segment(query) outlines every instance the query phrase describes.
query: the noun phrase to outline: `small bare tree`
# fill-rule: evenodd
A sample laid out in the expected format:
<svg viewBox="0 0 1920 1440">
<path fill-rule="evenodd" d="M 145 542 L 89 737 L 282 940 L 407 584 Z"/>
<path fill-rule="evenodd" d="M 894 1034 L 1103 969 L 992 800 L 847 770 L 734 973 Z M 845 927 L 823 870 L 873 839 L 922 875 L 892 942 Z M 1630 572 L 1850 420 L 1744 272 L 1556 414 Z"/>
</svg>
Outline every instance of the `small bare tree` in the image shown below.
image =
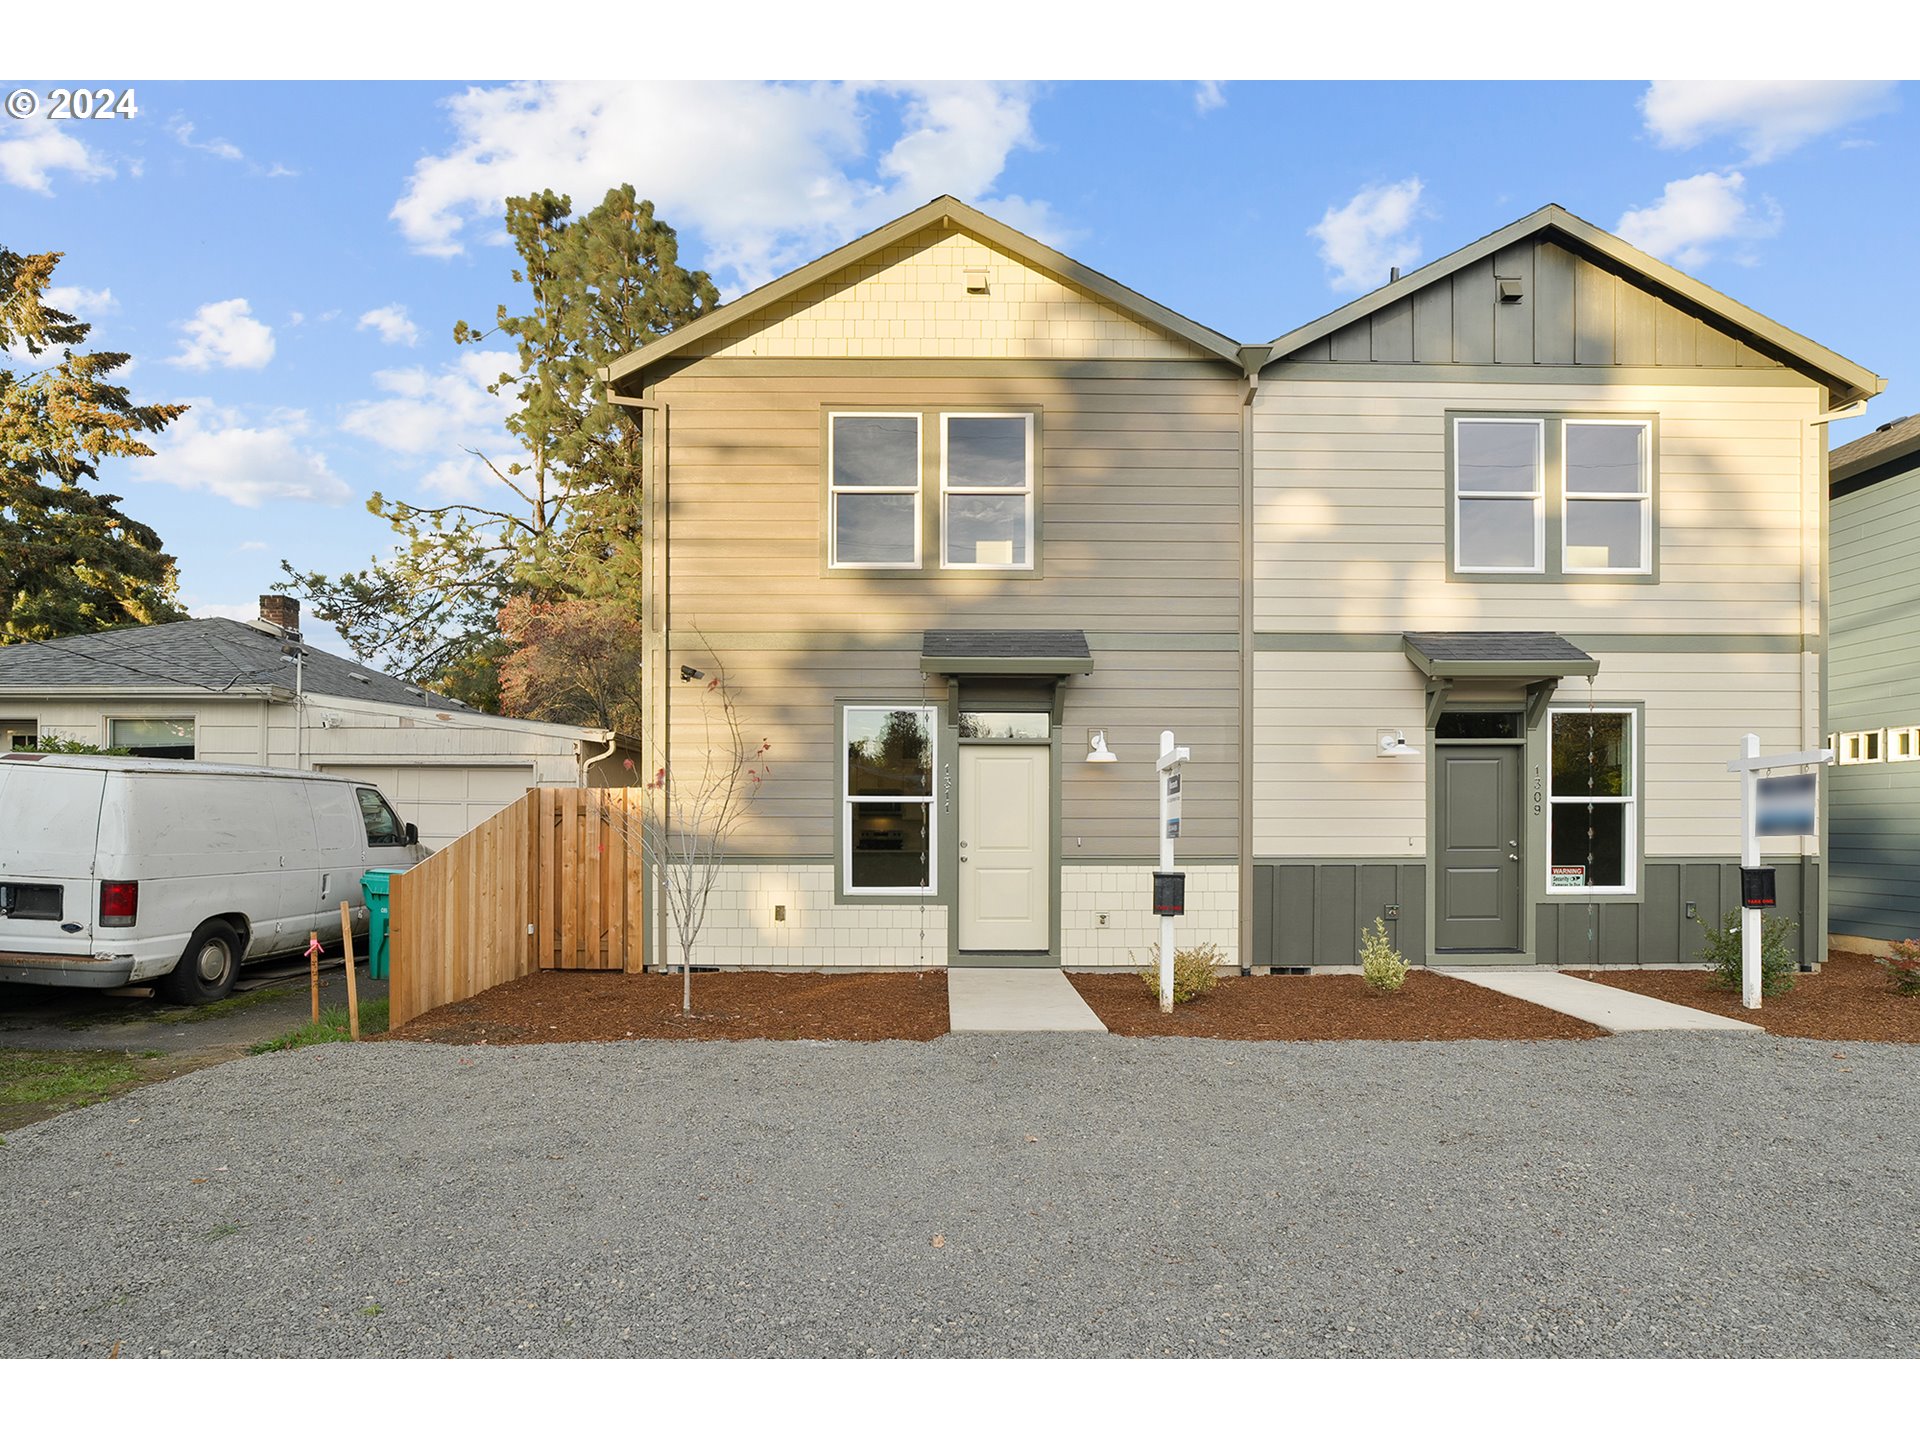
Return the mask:
<svg viewBox="0 0 1920 1440">
<path fill-rule="evenodd" d="M 770 740 L 748 741 L 722 665 L 715 657 L 712 675 L 682 665 L 681 679 L 700 683 L 698 722 L 677 727 L 672 749 L 684 760 L 675 764 L 653 734 L 648 737 L 652 770 L 642 783 L 644 801 L 639 816 L 621 812 L 630 844 L 637 837 L 677 933 L 683 969 L 683 1013 L 691 1012 L 690 964 L 731 839 L 746 818 L 769 772 Z"/>
</svg>

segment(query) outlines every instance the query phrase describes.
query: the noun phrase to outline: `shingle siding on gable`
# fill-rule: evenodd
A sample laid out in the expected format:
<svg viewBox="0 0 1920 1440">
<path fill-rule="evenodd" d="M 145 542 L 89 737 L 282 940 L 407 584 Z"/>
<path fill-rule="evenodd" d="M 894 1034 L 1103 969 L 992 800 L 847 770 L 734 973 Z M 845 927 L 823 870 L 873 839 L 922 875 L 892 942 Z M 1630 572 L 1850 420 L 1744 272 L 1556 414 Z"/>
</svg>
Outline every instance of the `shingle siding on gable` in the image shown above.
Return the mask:
<svg viewBox="0 0 1920 1440">
<path fill-rule="evenodd" d="M 1708 322 L 1551 240 L 1533 239 L 1512 246 L 1446 277 L 1285 357 L 1301 362 L 1601 366 L 1779 369 L 1780 364 Z M 1498 277 L 1518 278 L 1522 299 L 1502 305 L 1497 296 Z"/>
<path fill-rule="evenodd" d="M 945 358 L 1199 360 L 1212 358 L 1183 339 L 1165 333 L 1039 271 L 965 232 L 932 230 L 874 256 L 716 333 L 699 353 L 713 358 Z M 985 267 L 990 291 L 983 296 L 966 293 L 966 270 Z"/>
</svg>

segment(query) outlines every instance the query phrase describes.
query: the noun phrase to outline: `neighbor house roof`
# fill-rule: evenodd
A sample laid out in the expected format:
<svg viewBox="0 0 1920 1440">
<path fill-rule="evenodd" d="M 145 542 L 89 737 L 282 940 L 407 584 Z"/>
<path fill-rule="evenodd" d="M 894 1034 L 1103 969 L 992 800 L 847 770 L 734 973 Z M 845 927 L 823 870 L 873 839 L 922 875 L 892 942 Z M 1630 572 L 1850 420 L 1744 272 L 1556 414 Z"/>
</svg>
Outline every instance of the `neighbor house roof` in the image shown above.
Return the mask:
<svg viewBox="0 0 1920 1440">
<path fill-rule="evenodd" d="M 1168 308 L 950 196 L 943 196 L 713 311 L 605 367 L 600 376 L 610 382 L 620 382 L 705 339 L 716 330 L 735 323 L 936 224 L 955 226 L 1072 286 L 1100 298 L 1223 359 L 1239 364 L 1239 346 L 1235 341 Z"/>
<path fill-rule="evenodd" d="M 952 674 L 1049 674 L 1090 673 L 1095 667 L 1084 631 L 1005 629 L 1001 630 L 929 630 L 923 633 L 921 666 L 923 673 Z"/>
<path fill-rule="evenodd" d="M 294 641 L 240 621 L 216 618 L 134 627 L 0 647 L 0 694 L 86 688 L 121 688 L 129 691 L 198 689 L 216 692 L 249 691 L 270 687 L 292 693 L 296 682 L 296 667 L 284 652 Z M 438 711 L 477 712 L 465 704 L 303 643 L 305 655 L 299 678 L 308 694 L 359 698 Z"/>
<path fill-rule="evenodd" d="M 1829 480 L 1832 493 L 1838 495 L 1862 488 L 1888 476 L 1920 465 L 1920 412 L 1893 420 L 1832 450 L 1829 457 Z"/>
<path fill-rule="evenodd" d="M 1631 271 L 1684 306 L 1742 332 L 1754 347 L 1827 384 L 1837 405 L 1878 395 L 1887 383 L 1881 377 L 1657 259 L 1611 233 L 1576 216 L 1556 204 L 1550 204 L 1521 219 L 1275 339 L 1271 364 L 1460 270 L 1536 234 L 1552 231 L 1616 268 Z"/>
<path fill-rule="evenodd" d="M 1598 673 L 1598 663 L 1592 656 L 1554 632 L 1408 632 L 1403 635 L 1404 653 L 1424 674 L 1439 679 L 1498 678 L 1556 678 L 1571 675 L 1590 677 Z"/>
</svg>

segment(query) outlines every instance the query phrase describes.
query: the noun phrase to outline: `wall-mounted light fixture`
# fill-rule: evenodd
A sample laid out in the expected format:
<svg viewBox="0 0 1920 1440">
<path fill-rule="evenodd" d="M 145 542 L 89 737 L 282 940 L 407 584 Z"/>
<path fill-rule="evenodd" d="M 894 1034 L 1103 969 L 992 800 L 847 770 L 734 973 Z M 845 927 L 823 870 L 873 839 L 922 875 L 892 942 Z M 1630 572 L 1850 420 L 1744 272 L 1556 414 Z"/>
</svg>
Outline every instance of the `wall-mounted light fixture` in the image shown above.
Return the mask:
<svg viewBox="0 0 1920 1440">
<path fill-rule="evenodd" d="M 680 679 L 684 682 L 689 682 L 705 678 L 704 672 L 688 665 L 681 665 L 680 670 Z"/>
<path fill-rule="evenodd" d="M 1381 757 L 1416 755 L 1421 753 L 1420 748 L 1407 744 L 1403 731 L 1382 729 L 1377 733 L 1378 753 Z"/>
<path fill-rule="evenodd" d="M 1085 757 L 1087 763 L 1112 763 L 1117 761 L 1117 755 L 1107 748 L 1107 742 L 1104 730 L 1089 730 L 1089 754 Z"/>
</svg>

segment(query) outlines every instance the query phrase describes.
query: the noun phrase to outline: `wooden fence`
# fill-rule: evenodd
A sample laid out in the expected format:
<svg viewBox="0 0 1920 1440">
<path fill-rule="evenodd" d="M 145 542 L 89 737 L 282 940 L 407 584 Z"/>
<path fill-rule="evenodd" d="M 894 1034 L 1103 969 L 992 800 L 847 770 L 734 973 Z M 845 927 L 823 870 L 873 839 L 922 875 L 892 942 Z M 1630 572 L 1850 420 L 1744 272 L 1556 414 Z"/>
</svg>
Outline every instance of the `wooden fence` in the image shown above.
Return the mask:
<svg viewBox="0 0 1920 1440">
<path fill-rule="evenodd" d="M 639 790 L 539 787 L 391 882 L 390 1024 L 396 1028 L 419 1014 L 541 969 L 638 970 L 642 967 L 642 865 L 637 832 L 644 792 Z"/>
</svg>

